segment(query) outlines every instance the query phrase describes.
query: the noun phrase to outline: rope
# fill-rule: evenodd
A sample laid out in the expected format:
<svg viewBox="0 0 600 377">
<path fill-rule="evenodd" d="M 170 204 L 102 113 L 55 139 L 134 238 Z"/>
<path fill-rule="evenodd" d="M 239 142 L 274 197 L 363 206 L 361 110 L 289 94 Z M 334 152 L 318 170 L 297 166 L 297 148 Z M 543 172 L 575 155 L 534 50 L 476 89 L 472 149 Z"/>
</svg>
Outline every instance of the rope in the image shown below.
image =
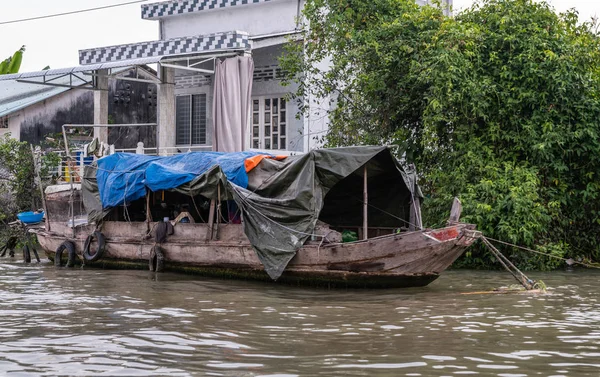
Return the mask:
<svg viewBox="0 0 600 377">
<path fill-rule="evenodd" d="M 408 225 L 411 226 L 415 227 L 415 229 L 419 229 L 419 228 L 423 229 L 423 227 L 418 227 L 417 225 L 410 222 L 393 214 L 375 206 L 370 203 L 367 203 L 367 207 L 368 206 L 381 212 L 393 218 L 403 222 Z M 362 204 L 364 204 L 364 201 L 353 195 L 350 195 L 350 197 L 356 200 Z M 401 207 L 404 208 L 406 207 Z"/>
<path fill-rule="evenodd" d="M 508 246 L 515 247 L 515 248 L 541 255 L 551 258 L 558 259 L 564 261 L 568 264 L 576 264 L 581 265 L 586 267 L 600 269 L 600 266 L 593 265 L 581 262 L 576 261 L 572 259 L 568 259 L 550 254 L 542 252 L 529 248 L 513 244 L 492 238 L 488 237 L 481 237 L 491 241 L 492 241 Z"/>
<path fill-rule="evenodd" d="M 198 208 L 193 195 L 191 195 L 191 198 L 196 211 L 198 215 L 203 223 L 207 223 L 206 222 L 203 218 L 200 211 L 199 212 L 199 208 Z"/>
</svg>

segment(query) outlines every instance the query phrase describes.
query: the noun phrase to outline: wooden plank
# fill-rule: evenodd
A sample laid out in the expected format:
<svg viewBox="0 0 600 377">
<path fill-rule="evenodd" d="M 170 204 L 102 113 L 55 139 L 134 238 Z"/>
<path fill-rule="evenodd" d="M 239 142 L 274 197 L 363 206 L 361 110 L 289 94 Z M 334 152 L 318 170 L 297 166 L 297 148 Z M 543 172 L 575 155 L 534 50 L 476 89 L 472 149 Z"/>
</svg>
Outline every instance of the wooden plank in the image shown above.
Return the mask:
<svg viewBox="0 0 600 377">
<path fill-rule="evenodd" d="M 352 272 L 363 272 L 398 275 L 417 274 L 437 274 L 445 270 L 464 250 L 469 244 L 459 245 L 457 239 L 439 242 L 425 236 L 423 232 L 414 232 L 400 235 L 396 234 L 362 241 L 324 245 L 305 244 L 289 264 L 286 271 L 322 271 L 346 270 Z M 166 261 L 186 264 L 190 266 L 245 266 L 249 268 L 263 268 L 259 260 L 244 232 L 242 224 L 222 224 L 222 241 L 210 240 L 205 239 L 211 234 L 208 224 L 178 224 L 175 228 L 175 234 L 169 237 L 163 246 Z M 152 240 L 145 240 L 142 236 L 146 230 L 146 222 L 105 222 L 103 230 L 107 242 L 106 257 L 126 261 L 146 260 L 153 245 Z M 68 230 L 64 229 L 65 233 L 49 232 L 39 232 L 38 237 L 47 254 L 52 255 L 58 246 L 67 238 Z M 74 240 L 77 251 L 81 251 L 86 237 L 94 229 L 78 228 L 78 237 Z M 449 232 L 460 231 L 466 228 L 466 223 L 446 228 Z"/>
<path fill-rule="evenodd" d="M 459 222 L 462 210 L 462 206 L 460 201 L 456 196 L 453 201 L 449 219 L 447 224 L 452 224 L 457 223 Z"/>
<path fill-rule="evenodd" d="M 213 238 L 213 227 L 214 223 L 215 207 L 215 199 L 211 199 L 209 212 L 208 225 L 209 231 L 208 231 L 206 236 L 206 240 L 212 240 Z"/>
</svg>

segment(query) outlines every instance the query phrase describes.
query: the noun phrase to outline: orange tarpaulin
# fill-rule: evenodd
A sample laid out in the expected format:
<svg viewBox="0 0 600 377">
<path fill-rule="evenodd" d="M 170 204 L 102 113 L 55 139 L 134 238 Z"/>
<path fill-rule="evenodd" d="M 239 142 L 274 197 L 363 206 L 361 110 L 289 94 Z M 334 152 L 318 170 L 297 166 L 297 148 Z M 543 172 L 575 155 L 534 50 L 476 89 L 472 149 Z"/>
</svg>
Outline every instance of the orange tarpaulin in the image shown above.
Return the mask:
<svg viewBox="0 0 600 377">
<path fill-rule="evenodd" d="M 279 155 L 280 156 L 261 155 L 257 155 L 252 157 L 246 158 L 244 163 L 246 172 L 250 172 L 253 169 L 265 158 L 269 158 L 277 160 L 282 160 L 286 158 L 287 158 L 287 156 Z"/>
</svg>

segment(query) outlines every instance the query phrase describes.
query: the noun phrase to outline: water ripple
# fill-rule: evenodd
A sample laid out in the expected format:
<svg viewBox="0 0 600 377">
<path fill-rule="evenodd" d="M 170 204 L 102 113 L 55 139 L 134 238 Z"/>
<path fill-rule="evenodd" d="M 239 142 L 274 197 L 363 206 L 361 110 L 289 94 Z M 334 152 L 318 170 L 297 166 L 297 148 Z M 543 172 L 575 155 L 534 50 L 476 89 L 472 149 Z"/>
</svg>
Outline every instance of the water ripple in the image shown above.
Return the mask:
<svg viewBox="0 0 600 377">
<path fill-rule="evenodd" d="M 551 375 L 562 376 L 597 376 L 600 372 L 600 307 L 596 293 L 600 287 L 600 274 L 590 271 L 539 275 L 554 290 L 549 295 L 461 295 L 462 292 L 477 291 L 512 283 L 506 274 L 491 272 L 451 271 L 427 288 L 399 290 L 364 291 L 350 290 L 315 290 L 256 283 L 207 279 L 173 274 L 153 274 L 142 271 L 115 271 L 55 268 L 49 263 L 27 265 L 7 260 L 0 265 L 0 374 L 53 376 L 58 375 L 91 376 L 192 376 L 196 375 L 288 377 L 297 376 L 446 376 L 450 375 L 511 376 Z"/>
</svg>

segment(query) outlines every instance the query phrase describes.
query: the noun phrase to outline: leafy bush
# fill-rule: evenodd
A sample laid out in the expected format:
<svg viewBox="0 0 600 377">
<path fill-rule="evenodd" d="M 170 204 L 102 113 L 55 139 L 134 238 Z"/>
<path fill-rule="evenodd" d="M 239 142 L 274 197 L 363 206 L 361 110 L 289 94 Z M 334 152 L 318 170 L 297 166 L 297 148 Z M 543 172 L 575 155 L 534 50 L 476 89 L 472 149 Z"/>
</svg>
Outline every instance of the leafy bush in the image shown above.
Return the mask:
<svg viewBox="0 0 600 377">
<path fill-rule="evenodd" d="M 424 203 L 424 218 L 429 225 L 443 224 L 447 218 L 452 197 L 458 196 L 464 204 L 463 220 L 473 222 L 488 236 L 550 252 L 554 255 L 599 261 L 600 257 L 600 39 L 595 22 L 580 22 L 574 10 L 558 15 L 548 3 L 529 0 L 483 0 L 452 18 L 444 16 L 440 9 L 416 6 L 413 0 L 309 0 L 304 11 L 306 22 L 303 43 L 291 43 L 281 62 L 289 80 L 298 83 L 297 97 L 307 112 L 311 99 L 329 98 L 331 102 L 329 145 L 394 143 L 400 146 L 400 157 L 421 169 L 421 184 L 427 197 Z M 552 269 L 559 265 L 558 260 L 504 248 L 524 269 Z M 461 260 L 462 265 L 474 267 L 495 267 L 493 260 L 475 247 Z"/>
</svg>

